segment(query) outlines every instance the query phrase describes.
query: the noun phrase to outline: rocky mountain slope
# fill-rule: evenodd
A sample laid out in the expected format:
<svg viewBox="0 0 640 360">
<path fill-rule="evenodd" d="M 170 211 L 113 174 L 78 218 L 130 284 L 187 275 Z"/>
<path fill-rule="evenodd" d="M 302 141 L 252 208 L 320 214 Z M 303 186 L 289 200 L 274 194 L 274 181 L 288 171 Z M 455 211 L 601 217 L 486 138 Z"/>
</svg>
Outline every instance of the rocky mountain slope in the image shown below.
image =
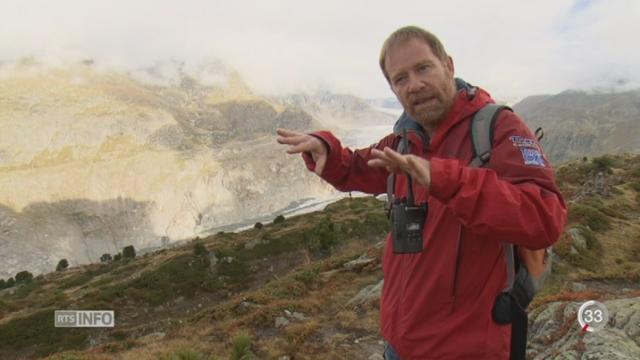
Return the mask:
<svg viewBox="0 0 640 360">
<path fill-rule="evenodd" d="M 281 211 L 304 199 L 328 198 L 335 191 L 306 171 L 301 161 L 285 154 L 284 149 L 275 142 L 275 129 L 281 127 L 306 131 L 322 127 L 325 122 L 333 123 L 337 115 L 324 120 L 322 113 L 340 114 L 341 118 L 375 115 L 367 106 L 352 106 L 358 99 L 331 100 L 331 111 L 324 111 L 323 103 L 315 107 L 317 114 L 309 114 L 301 106 L 266 98 L 253 93 L 235 71 L 216 61 L 195 66 L 174 61 L 160 62 L 152 67 L 135 71 L 109 70 L 89 61 L 57 67 L 47 67 L 30 58 L 17 63 L 0 65 L 0 171 L 0 252 L 4 255 L 0 267 L 0 277 L 7 277 L 22 269 L 38 273 L 50 271 L 62 257 L 75 264 L 94 262 L 104 253 L 114 253 L 129 243 L 142 248 L 209 233 L 215 229 L 236 224 L 252 224 L 257 220 Z"/>
<path fill-rule="evenodd" d="M 239 233 L 220 233 L 140 257 L 78 267 L 37 277 L 32 281 L 0 291 L 0 357 L 9 359 L 47 356 L 51 359 L 215 359 L 221 358 L 300 359 L 381 359 L 382 345 L 378 330 L 378 303 L 382 283 L 381 258 L 384 237 L 388 227 L 381 202 L 371 197 L 342 199 L 319 212 L 283 219 Z M 640 349 L 640 156 L 615 157 L 605 156 L 586 161 L 576 161 L 560 166 L 557 171 L 559 183 L 570 207 L 570 220 L 561 238 L 554 247 L 553 272 L 547 284 L 530 306 L 529 346 L 528 357 L 534 359 L 638 359 Z M 55 309 L 115 309 L 117 326 L 111 329 L 54 329 L 51 320 Z M 611 319 L 605 329 L 597 333 L 582 333 L 575 316 L 577 306 L 587 300 L 598 300 L 607 304 Z"/>
<path fill-rule="evenodd" d="M 523 117 L 533 130 L 542 126 L 545 130 L 545 136 L 542 142 L 546 152 L 552 162 L 557 163 L 586 156 L 598 156 L 604 154 L 640 153 L 640 90 L 629 91 L 616 93 L 591 93 L 569 90 L 556 95 L 545 95 L 531 96 L 514 105 L 513 109 Z"/>
</svg>

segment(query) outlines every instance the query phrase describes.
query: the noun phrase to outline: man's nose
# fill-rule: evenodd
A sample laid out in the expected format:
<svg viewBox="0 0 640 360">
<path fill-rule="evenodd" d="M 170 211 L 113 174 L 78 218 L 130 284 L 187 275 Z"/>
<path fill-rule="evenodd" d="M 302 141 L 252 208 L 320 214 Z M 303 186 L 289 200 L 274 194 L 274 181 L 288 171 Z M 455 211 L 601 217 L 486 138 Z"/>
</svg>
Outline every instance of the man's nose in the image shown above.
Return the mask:
<svg viewBox="0 0 640 360">
<path fill-rule="evenodd" d="M 420 80 L 418 76 L 411 74 L 410 74 L 408 78 L 408 91 L 411 93 L 418 92 L 424 88 L 424 83 Z"/>
</svg>

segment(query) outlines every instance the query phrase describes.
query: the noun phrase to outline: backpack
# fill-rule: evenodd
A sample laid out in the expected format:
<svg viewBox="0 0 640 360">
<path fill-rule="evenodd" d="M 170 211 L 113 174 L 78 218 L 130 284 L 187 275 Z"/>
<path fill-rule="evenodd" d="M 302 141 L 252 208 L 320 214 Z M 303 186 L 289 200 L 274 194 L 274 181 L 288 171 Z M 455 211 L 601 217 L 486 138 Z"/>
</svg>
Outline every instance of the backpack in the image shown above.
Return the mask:
<svg viewBox="0 0 640 360">
<path fill-rule="evenodd" d="M 528 319 L 526 309 L 538 290 L 542 287 L 551 270 L 550 249 L 531 250 L 517 247 L 510 243 L 504 242 L 503 249 L 507 271 L 508 281 L 507 287 L 497 296 L 491 315 L 498 324 L 512 324 L 511 349 L 511 359 L 526 359 L 526 351 Z M 471 123 L 471 136 L 474 156 L 469 166 L 474 167 L 483 167 L 487 165 L 491 156 L 494 124 L 501 111 L 506 110 L 512 111 L 509 107 L 493 104 L 489 104 L 478 111 L 474 116 Z M 538 128 L 535 132 L 537 139 L 541 140 L 543 136 L 542 128 Z"/>
<path fill-rule="evenodd" d="M 507 286 L 496 299 L 492 312 L 492 316 L 497 323 L 504 325 L 512 324 L 511 353 L 511 359 L 526 359 L 526 347 L 528 319 L 526 309 L 536 293 L 543 285 L 551 271 L 550 248 L 538 250 L 531 250 L 517 247 L 510 243 L 504 242 L 503 247 L 508 281 Z M 512 111 L 509 107 L 493 104 L 488 104 L 475 113 L 471 122 L 471 135 L 473 154 L 473 158 L 468 167 L 486 167 L 490 161 L 493 141 L 493 130 L 495 122 L 501 111 L 506 110 Z M 404 113 L 399 122 L 403 125 L 394 127 L 394 132 L 399 133 L 400 127 L 404 127 L 402 136 L 406 137 L 406 129 L 420 134 L 424 141 L 426 137 L 417 123 L 411 124 Z M 395 185 L 395 174 L 390 174 L 387 183 L 387 209 L 389 213 L 393 200 L 393 192 Z M 400 141 L 396 151 L 400 153 L 405 153 L 405 141 Z M 543 135 L 542 128 L 537 128 L 535 133 L 538 140 L 542 139 Z"/>
</svg>

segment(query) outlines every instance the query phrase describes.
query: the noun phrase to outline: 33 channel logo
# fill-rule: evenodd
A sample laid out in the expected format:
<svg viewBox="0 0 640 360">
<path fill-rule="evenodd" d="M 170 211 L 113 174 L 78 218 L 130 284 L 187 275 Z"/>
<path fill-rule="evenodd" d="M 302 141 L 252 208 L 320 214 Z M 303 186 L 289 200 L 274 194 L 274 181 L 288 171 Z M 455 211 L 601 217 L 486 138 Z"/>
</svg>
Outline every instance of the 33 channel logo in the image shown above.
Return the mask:
<svg viewBox="0 0 640 360">
<path fill-rule="evenodd" d="M 578 312 L 577 318 L 583 332 L 596 332 L 601 330 L 605 327 L 609 320 L 609 313 L 605 305 L 597 301 L 591 300 L 582 304 Z"/>
</svg>

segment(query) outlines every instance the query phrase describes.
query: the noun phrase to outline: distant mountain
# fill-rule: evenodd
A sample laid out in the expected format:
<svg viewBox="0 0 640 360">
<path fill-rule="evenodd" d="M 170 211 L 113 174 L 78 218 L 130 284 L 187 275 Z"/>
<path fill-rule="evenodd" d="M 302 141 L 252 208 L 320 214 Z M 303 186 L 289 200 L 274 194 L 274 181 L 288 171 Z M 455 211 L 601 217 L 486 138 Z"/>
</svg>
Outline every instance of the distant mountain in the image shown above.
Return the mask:
<svg viewBox="0 0 640 360">
<path fill-rule="evenodd" d="M 396 118 L 391 115 L 374 108 L 366 101 L 362 99 L 351 95 L 341 94 L 336 94 L 324 91 L 313 94 L 294 94 L 277 99 L 281 103 L 286 106 L 294 106 L 300 108 L 314 117 L 330 128 L 335 128 L 339 130 L 345 130 L 360 129 L 364 127 L 389 125 L 392 126 Z"/>
<path fill-rule="evenodd" d="M 391 109 L 402 110 L 403 108 L 399 101 L 395 97 L 391 98 L 371 98 L 366 100 L 368 104 L 376 107 L 385 108 Z"/>
<path fill-rule="evenodd" d="M 522 116 L 532 129 L 543 127 L 545 131 L 545 136 L 542 142 L 547 154 L 554 163 L 585 156 L 595 156 L 608 153 L 640 152 L 640 90 L 612 93 L 591 93 L 569 90 L 556 95 L 540 95 L 528 97 L 515 105 L 514 110 Z"/>
<path fill-rule="evenodd" d="M 4 256 L 0 266 L 0 278 L 12 276 L 18 271 L 27 270 L 37 273 L 51 270 L 62 257 L 74 264 L 96 261 L 103 253 L 115 253 L 131 243 L 139 249 L 209 232 L 213 229 L 260 219 L 287 208 L 302 199 L 325 198 L 335 193 L 334 189 L 307 171 L 300 159 L 286 154 L 283 147 L 275 142 L 275 129 L 281 126 L 298 131 L 321 127 L 317 119 L 300 108 L 281 104 L 253 93 L 236 72 L 218 62 L 191 66 L 177 61 L 161 62 L 149 68 L 133 71 L 106 70 L 90 61 L 52 68 L 29 58 L 17 63 L 0 65 L 0 252 Z M 353 114 L 369 109 L 355 109 Z"/>
</svg>

